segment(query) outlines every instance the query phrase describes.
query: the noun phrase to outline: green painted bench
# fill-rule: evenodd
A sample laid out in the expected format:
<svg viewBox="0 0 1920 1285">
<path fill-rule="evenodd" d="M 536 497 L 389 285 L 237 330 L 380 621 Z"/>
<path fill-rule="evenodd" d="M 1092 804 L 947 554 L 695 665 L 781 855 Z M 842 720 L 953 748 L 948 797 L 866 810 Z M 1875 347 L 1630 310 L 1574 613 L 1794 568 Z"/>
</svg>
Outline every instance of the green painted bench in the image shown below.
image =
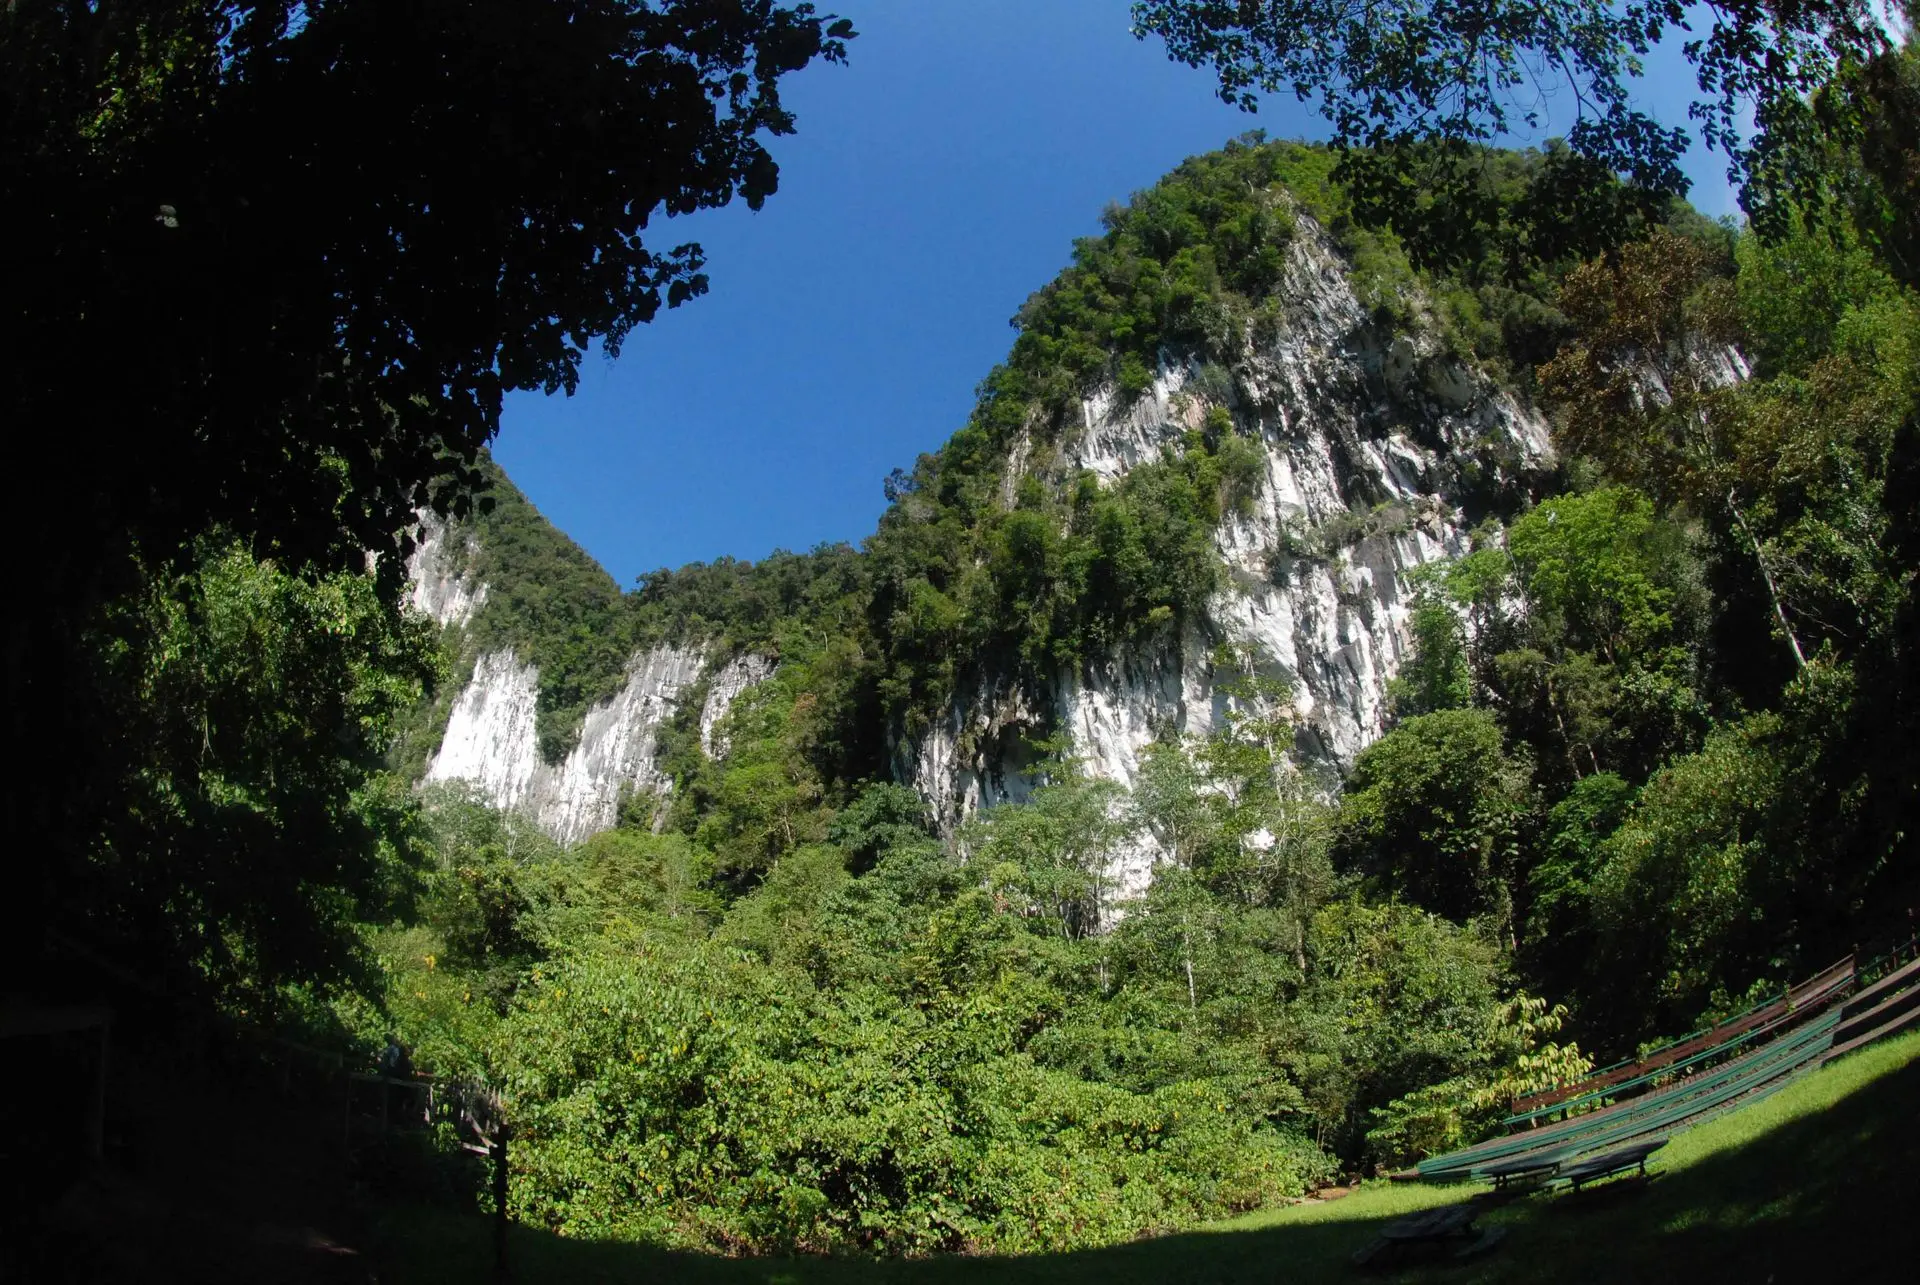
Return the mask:
<svg viewBox="0 0 1920 1285">
<path fill-rule="evenodd" d="M 1668 1137 L 1658 1137 L 1584 1159 L 1558 1170 L 1554 1175 L 1555 1181 L 1568 1181 L 1575 1190 L 1587 1183 L 1596 1181 L 1636 1168 L 1640 1177 L 1646 1176 L 1646 1161 L 1654 1153 L 1668 1144 Z"/>
<path fill-rule="evenodd" d="M 1352 1255 L 1352 1261 L 1359 1266 L 1371 1265 L 1382 1256 L 1398 1252 L 1430 1253 L 1451 1250 L 1453 1259 L 1465 1259 L 1486 1251 L 1505 1236 L 1504 1227 L 1475 1228 L 1474 1223 L 1485 1207 L 1484 1201 L 1471 1200 L 1423 1211 L 1400 1219 L 1383 1227 L 1375 1238 Z"/>
</svg>

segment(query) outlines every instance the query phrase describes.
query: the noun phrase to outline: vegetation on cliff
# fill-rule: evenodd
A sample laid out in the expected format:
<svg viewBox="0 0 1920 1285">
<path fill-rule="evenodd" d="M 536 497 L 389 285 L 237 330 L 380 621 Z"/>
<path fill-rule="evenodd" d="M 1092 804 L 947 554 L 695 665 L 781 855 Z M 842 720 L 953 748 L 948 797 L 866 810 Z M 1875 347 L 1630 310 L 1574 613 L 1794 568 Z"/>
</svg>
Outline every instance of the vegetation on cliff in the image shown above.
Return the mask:
<svg viewBox="0 0 1920 1285">
<path fill-rule="evenodd" d="M 667 738 L 676 794 L 568 853 L 466 799 L 442 797 L 428 809 L 441 854 L 425 919 L 375 934 L 394 1016 L 440 1065 L 480 1069 L 508 1087 L 528 1123 L 519 1176 L 530 1216 L 557 1229 L 731 1249 L 1012 1250 L 1094 1244 L 1268 1201 L 1337 1168 L 1397 1162 L 1471 1137 L 1528 1087 L 1734 1008 L 1864 942 L 1903 933 L 1917 885 L 1904 816 L 1916 777 L 1894 715 L 1909 693 L 1918 302 L 1862 233 L 1810 218 L 1774 242 L 1678 220 L 1608 259 L 1542 268 L 1525 344 L 1566 455 L 1548 489 L 1477 531 L 1472 552 L 1424 580 L 1393 725 L 1330 801 L 1282 756 L 1293 739 L 1283 683 L 1248 675 L 1214 736 L 1154 746 L 1130 799 L 1038 745 L 1031 801 L 988 811 L 944 841 L 878 758 L 885 736 L 953 692 L 960 660 L 1042 675 L 1187 610 L 1214 587 L 1213 528 L 1244 492 L 1246 440 L 1221 395 L 1181 450 L 1105 486 L 1047 465 L 1045 452 L 1075 428 L 1048 399 L 1121 388 L 1135 333 L 1165 352 L 1209 317 L 1257 327 L 1261 305 L 1235 288 L 1290 231 L 1276 213 L 1256 237 L 1207 182 L 1224 173 L 1263 210 L 1247 169 L 1319 161 L 1309 148 L 1241 144 L 1138 200 L 1022 318 L 1023 333 L 967 429 L 893 485 L 895 504 L 867 549 L 781 562 L 797 577 L 753 643 L 782 658 L 777 678 L 736 702 L 721 759 L 701 753 L 686 714 Z M 1363 285 L 1467 325 L 1494 292 L 1367 267 L 1393 244 L 1352 234 Z M 657 589 L 683 620 L 737 620 L 695 594 L 737 595 L 776 571 L 726 567 L 677 573 Z M 1142 895 L 1117 905 L 1112 863 L 1145 833 L 1170 855 Z M 1008 488 L 1000 462 L 1019 440 L 1029 462 Z M 1307 183 L 1277 211 L 1329 199 Z M 1751 377 L 1728 378 L 1727 350 L 1745 354 Z"/>
<path fill-rule="evenodd" d="M 1379 343 L 1408 328 L 1430 332 L 1457 358 L 1523 386 L 1569 331 L 1554 290 L 1576 261 L 1570 254 L 1543 259 L 1495 249 L 1447 271 L 1417 269 L 1394 234 L 1359 225 L 1329 149 L 1251 135 L 1183 166 L 1103 217 L 1105 233 L 1076 243 L 1073 264 L 1020 309 L 1010 356 L 982 382 L 974 413 L 944 446 L 888 479 L 889 508 L 861 553 L 835 547 L 750 565 L 724 562 L 653 573 L 625 595 L 492 469 L 495 509 L 474 521 L 486 565 L 475 569 L 496 594 L 468 631 L 469 651 L 511 643 L 540 669 L 540 750 L 552 762 L 571 749 L 584 708 L 616 691 L 633 650 L 664 638 L 709 638 L 724 650 L 774 643 L 774 620 L 842 610 L 844 597 L 864 602 L 862 706 L 877 699 L 894 731 L 918 735 L 972 674 L 1008 674 L 1044 693 L 1050 674 L 1192 614 L 1221 583 L 1214 528 L 1249 501 L 1262 472 L 1260 448 L 1246 436 L 1260 412 L 1242 378 L 1249 354 L 1277 339 L 1284 300 L 1275 294 L 1302 214 L 1317 220 L 1346 259 Z M 1125 404 L 1144 393 L 1165 363 L 1197 365 L 1186 394 L 1192 429 L 1112 486 L 1067 467 L 1063 454 L 1081 428 L 1083 399 L 1102 391 Z M 1542 153 L 1488 152 L 1482 178 L 1493 193 L 1515 190 L 1551 158 Z M 1669 221 L 1695 239 L 1724 249 L 1729 234 L 1676 206 Z M 871 776 L 885 766 L 873 758 L 850 767 Z"/>
<path fill-rule="evenodd" d="M 22 379 L 5 394 L 21 422 L 125 421 L 151 440 L 71 469 L 75 536 L 29 507 L 42 614 L 9 628 L 9 695 L 48 763 L 8 784 L 36 933 L 24 975 L 53 997 L 83 973 L 187 1009 L 361 1049 L 396 1029 L 426 1068 L 496 1084 L 515 1123 L 515 1202 L 543 1228 L 734 1251 L 1020 1251 L 1097 1245 L 1281 1200 L 1336 1172 L 1397 1163 L 1485 1130 L 1514 1095 L 1742 1004 L 1856 945 L 1912 932 L 1916 585 L 1920 532 L 1920 317 L 1913 263 L 1914 49 L 1841 68 L 1811 102 L 1853 122 L 1796 154 L 1802 182 L 1761 238 L 1634 197 L 1631 241 L 1478 239 L 1469 254 L 1409 254 L 1318 148 L 1246 139 L 1139 194 L 1015 320 L 1020 335 L 952 440 L 888 482 L 893 504 L 868 545 L 656 573 L 624 593 L 502 480 L 471 512 L 489 603 L 440 647 L 399 605 L 395 529 L 422 502 L 468 511 L 502 386 L 567 386 L 582 349 L 700 291 L 697 249 L 650 253 L 637 238 L 649 212 L 764 198 L 774 177 L 757 135 L 791 128 L 773 84 L 848 34 L 807 7 L 607 4 L 586 21 L 430 5 L 396 17 L 348 0 L 301 6 L 11 6 L 0 18 L 0 62 L 60 91 L 8 100 L 9 247 L 59 225 L 73 250 L 60 273 L 21 263 Z M 940 835 L 886 757 L 982 674 L 1024 686 L 1191 617 L 1222 580 L 1215 530 L 1248 501 L 1261 466 L 1243 360 L 1276 326 L 1275 288 L 1311 217 L 1351 265 L 1374 339 L 1410 322 L 1554 412 L 1559 471 L 1488 506 L 1469 554 L 1427 576 L 1392 726 L 1335 790 L 1292 763 L 1289 692 L 1258 657 L 1221 651 L 1229 705 L 1210 736 L 1153 745 L 1133 796 L 1085 775 L 1057 739 L 1032 745 L 1031 797 Z M 778 672 L 734 702 L 708 754 L 690 701 L 663 736 L 672 797 L 626 799 L 618 827 L 567 850 L 455 788 L 412 794 L 400 774 L 432 737 L 421 701 L 482 649 L 508 645 L 540 668 L 539 749 L 556 759 L 638 649 L 664 641 L 764 653 Z M 1110 483 L 1066 466 L 1082 397 L 1140 398 L 1167 362 L 1193 370 L 1181 439 Z M 1497 209 L 1571 173 L 1561 155 L 1466 151 L 1449 172 Z M 407 52 L 446 47 L 464 87 L 510 85 L 527 100 L 427 102 Z M 352 120 L 419 119 L 417 139 L 342 149 L 327 103 Z M 109 387 L 70 356 L 133 332 L 151 337 Z M 263 179 L 234 164 L 259 124 L 294 120 Z M 1147 835 L 1166 858 L 1124 904 L 1111 872 Z M 670 84 L 697 143 L 629 105 Z M 519 139 L 504 189 L 471 187 L 501 132 Z M 477 215 L 469 227 L 412 167 L 417 148 Z M 560 118 L 662 124 L 659 138 L 556 127 Z M 1311 543 L 1322 557 L 1371 520 L 1357 511 Z M 169 164 L 199 203 L 152 202 Z M 1612 202 L 1618 181 L 1584 171 L 1585 195 Z M 555 54 L 526 78 L 522 49 Z"/>
</svg>

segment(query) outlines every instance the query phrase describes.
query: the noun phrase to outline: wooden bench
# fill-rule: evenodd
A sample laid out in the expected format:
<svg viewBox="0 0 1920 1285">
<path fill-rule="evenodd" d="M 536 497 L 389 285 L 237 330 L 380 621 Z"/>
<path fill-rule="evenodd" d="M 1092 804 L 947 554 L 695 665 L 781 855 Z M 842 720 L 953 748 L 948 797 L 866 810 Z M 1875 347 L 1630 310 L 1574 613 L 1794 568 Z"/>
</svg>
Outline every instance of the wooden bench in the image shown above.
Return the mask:
<svg viewBox="0 0 1920 1285">
<path fill-rule="evenodd" d="M 1505 1227 L 1495 1227 L 1479 1230 L 1473 1225 L 1486 1206 L 1478 1200 L 1437 1207 L 1399 1219 L 1381 1229 L 1375 1239 L 1354 1253 L 1352 1259 L 1356 1265 L 1366 1266 L 1388 1251 L 1453 1251 L 1452 1258 L 1465 1259 L 1489 1249 L 1504 1237 Z"/>
<path fill-rule="evenodd" d="M 1585 1159 L 1559 1170 L 1554 1176 L 1558 1180 L 1568 1181 L 1576 1191 L 1585 1183 L 1592 1182 L 1632 1169 L 1638 1168 L 1638 1176 L 1646 1177 L 1646 1161 L 1652 1154 L 1667 1145 L 1668 1137 L 1657 1137 Z"/>
<path fill-rule="evenodd" d="M 1536 1152 L 1484 1168 L 1479 1176 L 1493 1181 L 1496 1192 L 1510 1188 L 1529 1188 L 1557 1175 L 1561 1165 L 1569 1153 L 1566 1148 L 1549 1152 Z"/>
<path fill-rule="evenodd" d="M 1653 1136 L 1665 1136 L 1768 1085 L 1773 1085 L 1819 1058 L 1829 1048 L 1840 1013 L 1833 1010 L 1760 1049 L 1644 1097 L 1628 1100 L 1537 1130 L 1496 1139 L 1421 1162 L 1415 1167 L 1426 1181 L 1451 1181 L 1484 1176 L 1488 1168 L 1532 1155 L 1554 1152 L 1576 1155 Z"/>
<path fill-rule="evenodd" d="M 1570 1100 L 1594 1095 L 1629 1081 L 1640 1081 L 1676 1063 L 1711 1051 L 1755 1029 L 1793 1021 L 1819 1009 L 1853 985 L 1855 957 L 1849 955 L 1812 978 L 1791 987 L 1784 995 L 1721 1023 L 1650 1051 L 1639 1058 L 1604 1068 L 1575 1083 L 1543 1090 L 1516 1099 L 1506 1123 L 1510 1125 L 1545 1113 Z"/>
</svg>

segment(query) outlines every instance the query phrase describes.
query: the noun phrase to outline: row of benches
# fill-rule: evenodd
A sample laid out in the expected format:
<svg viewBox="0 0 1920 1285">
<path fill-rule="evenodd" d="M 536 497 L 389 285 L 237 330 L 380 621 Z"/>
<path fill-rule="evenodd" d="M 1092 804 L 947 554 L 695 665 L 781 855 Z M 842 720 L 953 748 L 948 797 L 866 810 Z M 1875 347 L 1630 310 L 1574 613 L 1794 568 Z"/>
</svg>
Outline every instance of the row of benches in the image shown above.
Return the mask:
<svg viewBox="0 0 1920 1285">
<path fill-rule="evenodd" d="M 1504 1227 L 1475 1228 L 1480 1211 L 1524 1193 L 1564 1184 L 1574 1189 L 1633 1170 L 1645 1179 L 1648 1159 L 1668 1144 L 1669 1135 L 1729 1109 L 1750 1104 L 1854 1048 L 1920 1023 L 1920 939 L 1859 970 L 1847 959 L 1781 996 L 1717 1026 L 1601 1071 L 1587 1080 L 1539 1095 L 1506 1123 L 1535 1125 L 1549 1113 L 1567 1118 L 1425 1161 L 1397 1178 L 1434 1181 L 1487 1180 L 1494 1188 L 1461 1203 L 1430 1210 L 1392 1222 L 1352 1257 L 1357 1264 L 1370 1265 L 1383 1255 L 1443 1251 L 1460 1260 L 1482 1253 L 1502 1239 Z"/>
<path fill-rule="evenodd" d="M 1609 1156 L 1620 1160 L 1636 1147 L 1778 1090 L 1792 1079 L 1866 1043 L 1920 1023 L 1920 944 L 1917 940 L 1858 971 L 1851 956 L 1781 995 L 1710 1029 L 1652 1050 L 1636 1061 L 1619 1063 L 1579 1082 L 1533 1096 L 1534 1105 L 1502 1122 L 1519 1130 L 1421 1163 L 1404 1177 L 1446 1181 L 1565 1171 Z"/>
<path fill-rule="evenodd" d="M 1826 1060 L 1830 1061 L 1862 1046 L 1920 1024 L 1920 956 L 1890 969 L 1885 975 L 1848 998 Z"/>
<path fill-rule="evenodd" d="M 1839 999 L 1853 983 L 1849 973 L 1836 978 L 1823 974 L 1814 984 L 1804 984 L 1787 999 L 1767 1006 L 1760 1014 L 1766 1021 L 1742 1021 L 1738 1030 L 1715 1043 L 1688 1050 L 1676 1044 L 1667 1055 L 1631 1064 L 1635 1074 L 1622 1080 L 1614 1076 L 1592 1077 L 1560 1091 L 1569 1095 L 1552 1104 L 1512 1115 L 1500 1122 L 1507 1127 L 1531 1125 L 1551 1115 L 1573 1112 L 1650 1088 L 1681 1073 L 1698 1073 L 1711 1063 L 1738 1056 L 1801 1023 Z"/>
<path fill-rule="evenodd" d="M 1762 1047 L 1707 1071 L 1681 1078 L 1659 1090 L 1533 1130 L 1508 1135 L 1421 1162 L 1414 1172 L 1427 1181 L 1453 1181 L 1482 1177 L 1488 1166 L 1531 1156 L 1563 1162 L 1606 1147 L 1686 1127 L 1760 1090 L 1775 1087 L 1796 1073 L 1821 1063 L 1842 1015 L 1836 1010 L 1819 1016 Z"/>
<path fill-rule="evenodd" d="M 1826 1003 L 1855 982 L 1855 959 L 1849 955 L 1810 979 L 1793 986 L 1777 998 L 1756 1005 L 1720 1023 L 1596 1071 L 1577 1083 L 1545 1089 L 1516 1099 L 1512 1114 L 1503 1124 L 1525 1123 L 1607 1090 L 1620 1091 L 1646 1082 L 1661 1072 L 1688 1065 L 1790 1022 L 1810 1009 Z"/>
</svg>

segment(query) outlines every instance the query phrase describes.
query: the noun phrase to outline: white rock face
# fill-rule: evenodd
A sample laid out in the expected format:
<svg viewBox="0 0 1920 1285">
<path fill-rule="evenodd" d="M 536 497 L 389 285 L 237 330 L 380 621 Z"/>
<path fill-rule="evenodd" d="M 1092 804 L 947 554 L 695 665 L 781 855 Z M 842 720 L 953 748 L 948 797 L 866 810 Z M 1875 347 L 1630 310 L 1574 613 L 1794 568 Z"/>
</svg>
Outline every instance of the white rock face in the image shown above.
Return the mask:
<svg viewBox="0 0 1920 1285">
<path fill-rule="evenodd" d="M 613 826 L 620 791 L 627 786 L 667 790 L 671 783 L 657 764 L 657 740 L 660 729 L 671 718 L 681 693 L 695 682 L 706 660 L 699 648 L 660 646 L 633 658 L 627 683 L 612 702 L 591 708 L 584 718 L 579 744 L 540 786 L 537 815 L 542 828 L 562 843 L 573 843 Z"/>
<path fill-rule="evenodd" d="M 1445 355 L 1430 332 L 1380 335 L 1352 290 L 1342 259 L 1312 219 L 1300 215 L 1281 288 L 1281 325 L 1234 360 L 1229 407 L 1241 431 L 1263 446 L 1264 469 L 1244 512 L 1228 516 L 1215 534 L 1228 582 L 1194 617 L 1028 689 L 1010 675 L 977 671 L 928 732 L 894 744 L 893 773 L 916 788 L 949 831 L 979 808 L 1029 797 L 1034 736 L 1057 728 L 1090 773 L 1132 788 L 1146 747 L 1163 735 L 1203 736 L 1218 724 L 1226 703 L 1212 659 L 1224 643 L 1292 684 L 1299 760 L 1341 768 L 1384 731 L 1388 686 L 1409 651 L 1410 571 L 1465 550 L 1467 521 L 1459 509 L 1475 488 L 1495 488 L 1548 461 L 1548 425 L 1487 379 Z M 746 654 L 719 664 L 699 646 L 663 646 L 634 658 L 622 693 L 588 713 L 578 748 L 556 768 L 540 762 L 534 733 L 538 673 L 506 651 L 483 656 L 458 702 L 427 778 L 474 780 L 496 804 L 529 812 L 553 836 L 569 843 L 611 825 L 622 788 L 668 788 L 657 762 L 657 733 L 703 673 L 708 681 L 699 720 L 702 750 L 725 757 L 724 715 L 741 692 L 774 672 L 768 658 Z M 1025 436 L 1014 444 L 1002 488 L 1008 500 L 1028 471 L 1058 485 L 1083 468 L 1110 485 L 1203 422 L 1209 397 L 1226 397 L 1219 377 L 1176 355 L 1167 355 L 1151 389 L 1128 405 L 1110 388 L 1084 400 L 1079 434 L 1051 455 Z M 465 623 L 485 600 L 486 587 L 474 581 L 472 544 L 452 549 L 445 529 L 426 524 L 411 568 L 414 603 L 444 623 Z M 1123 896 L 1145 888 L 1158 854 L 1145 839 L 1117 855 L 1113 875 Z"/>
<path fill-rule="evenodd" d="M 764 681 L 772 675 L 776 665 L 769 658 L 749 652 L 734 658 L 711 676 L 700 719 L 700 738 L 703 751 L 711 758 L 724 758 L 728 752 L 726 738 L 717 732 L 718 726 L 737 697 L 747 689 Z"/>
<path fill-rule="evenodd" d="M 465 780 L 476 784 L 496 807 L 528 813 L 556 840 L 571 844 L 612 826 L 623 788 L 667 790 L 671 783 L 656 761 L 658 733 L 672 716 L 682 693 L 696 681 L 707 661 L 702 648 L 664 645 L 635 656 L 625 686 L 616 697 L 587 711 L 578 744 L 563 762 L 554 767 L 540 761 L 535 724 L 539 673 L 531 664 L 520 664 L 510 650 L 482 655 L 453 710 L 439 750 L 428 767 L 426 780 Z"/>
<path fill-rule="evenodd" d="M 1025 740 L 1039 730 L 1041 717 L 1017 689 L 983 676 L 970 699 L 953 703 L 944 719 L 913 745 L 896 747 L 895 776 L 913 785 L 947 829 L 985 806 L 1026 800 L 1033 786 L 1024 771 L 1034 758 Z"/>
<path fill-rule="evenodd" d="M 1202 736 L 1214 726 L 1225 699 L 1216 689 L 1211 657 L 1222 642 L 1254 653 L 1263 672 L 1292 682 L 1301 758 L 1344 767 L 1385 728 L 1388 684 L 1409 650 L 1410 570 L 1466 550 L 1462 461 L 1471 461 L 1485 485 L 1547 462 L 1548 425 L 1505 392 L 1442 353 L 1432 336 L 1414 332 L 1380 340 L 1349 284 L 1344 263 L 1313 220 L 1300 215 L 1283 285 L 1284 321 L 1277 339 L 1247 349 L 1235 366 L 1234 418 L 1265 450 L 1265 472 L 1245 514 L 1230 515 L 1215 535 L 1230 581 L 1193 622 L 1056 677 L 1048 694 L 1057 723 L 1087 772 L 1132 787 L 1143 749 L 1165 732 Z M 1042 722 L 1027 696 L 1003 678 L 985 675 L 927 735 L 896 752 L 896 767 L 949 830 L 978 807 L 1025 797 L 1025 740 Z M 1198 369 L 1164 359 L 1152 389 L 1128 406 L 1110 389 L 1085 400 L 1081 434 L 1065 448 L 1066 463 L 1112 484 L 1201 422 L 1207 404 L 1184 394 Z M 1113 873 L 1126 893 L 1138 892 L 1150 877 L 1153 853 L 1123 853 Z M 1011 468 L 1027 467 L 1023 450 Z"/>
<path fill-rule="evenodd" d="M 438 750 L 427 769 L 427 781 L 462 780 L 478 784 L 497 808 L 516 811 L 526 803 L 532 782 L 542 767 L 537 748 L 535 723 L 539 674 L 532 665 L 520 665 L 512 651 L 502 650 L 479 657 L 470 680 L 456 702 Z"/>
<path fill-rule="evenodd" d="M 456 545 L 446 523 L 430 512 L 422 512 L 416 547 L 408 563 L 410 604 L 443 627 L 468 624 L 487 600 L 488 586 L 478 581 L 473 571 L 479 548 L 477 540 L 470 532 Z"/>
</svg>

